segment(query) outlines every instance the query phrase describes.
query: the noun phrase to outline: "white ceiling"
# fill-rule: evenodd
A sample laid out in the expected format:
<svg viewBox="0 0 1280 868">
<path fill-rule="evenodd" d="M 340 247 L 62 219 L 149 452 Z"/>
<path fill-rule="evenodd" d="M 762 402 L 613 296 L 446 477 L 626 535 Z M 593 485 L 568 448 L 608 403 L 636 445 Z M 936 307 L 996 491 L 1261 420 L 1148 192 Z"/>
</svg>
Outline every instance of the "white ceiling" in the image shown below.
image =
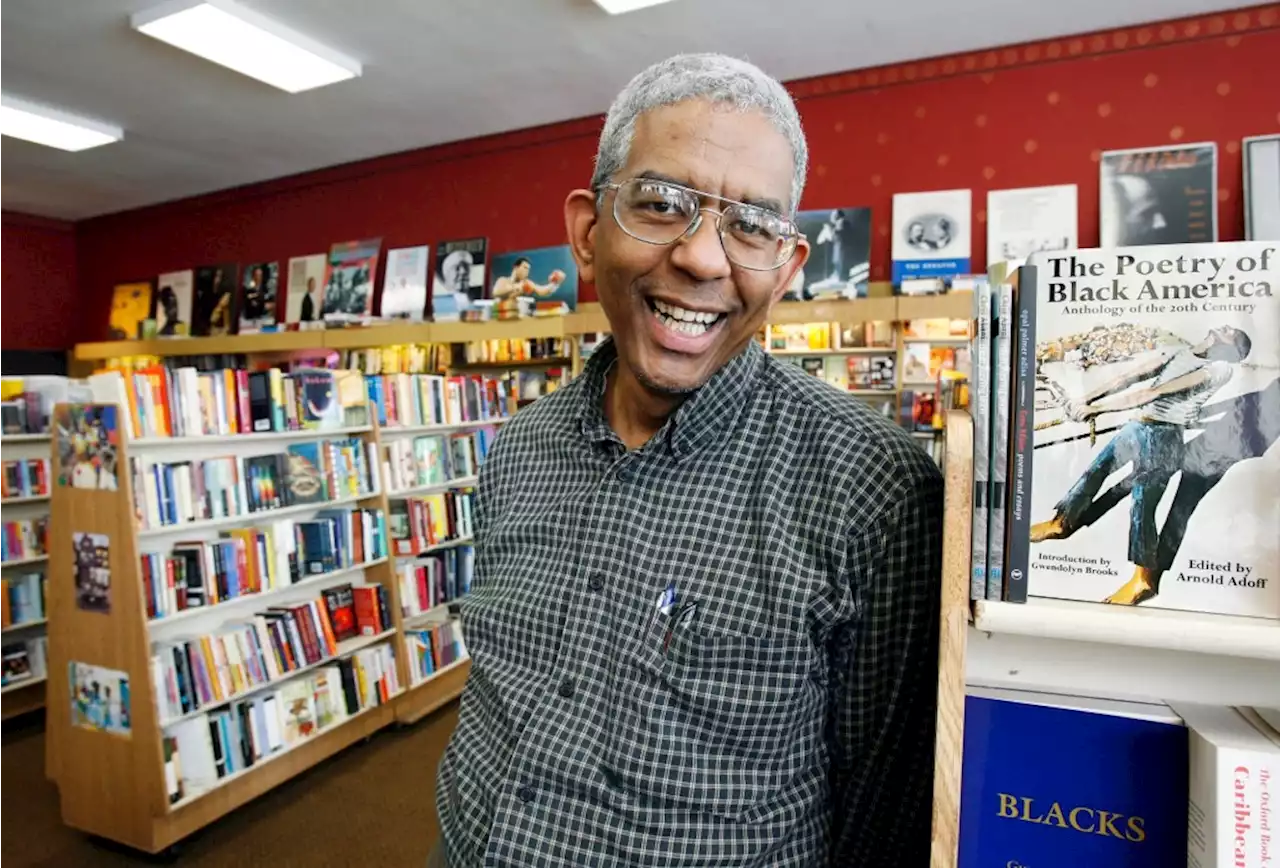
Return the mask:
<svg viewBox="0 0 1280 868">
<path fill-rule="evenodd" d="M 683 0 L 613 18 L 587 0 L 248 0 L 245 4 L 364 63 L 362 78 L 293 96 L 133 32 L 127 23 L 131 13 L 156 5 L 160 0 L 5 0 L 2 13 L 0 79 L 4 92 L 124 127 L 125 141 L 76 154 L 2 138 L 3 208 L 75 220 L 392 152 L 601 113 L 628 78 L 648 63 L 679 51 L 716 50 L 747 57 L 783 80 L 1229 8 L 1241 3 L 1210 0 L 964 0 Z"/>
</svg>

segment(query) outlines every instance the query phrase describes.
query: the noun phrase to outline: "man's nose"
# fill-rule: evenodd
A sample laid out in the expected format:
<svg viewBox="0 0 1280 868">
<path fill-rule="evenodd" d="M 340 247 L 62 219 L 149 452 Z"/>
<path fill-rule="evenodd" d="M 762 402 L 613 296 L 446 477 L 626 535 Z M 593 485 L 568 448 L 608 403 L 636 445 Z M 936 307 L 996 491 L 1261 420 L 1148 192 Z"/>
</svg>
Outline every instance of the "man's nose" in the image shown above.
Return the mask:
<svg viewBox="0 0 1280 868">
<path fill-rule="evenodd" d="M 692 232 L 681 237 L 673 246 L 671 255 L 672 263 L 699 281 L 709 281 L 729 276 L 731 267 L 724 250 L 717 227 L 718 213 L 711 209 L 701 209 L 696 220 L 696 225 Z"/>
</svg>

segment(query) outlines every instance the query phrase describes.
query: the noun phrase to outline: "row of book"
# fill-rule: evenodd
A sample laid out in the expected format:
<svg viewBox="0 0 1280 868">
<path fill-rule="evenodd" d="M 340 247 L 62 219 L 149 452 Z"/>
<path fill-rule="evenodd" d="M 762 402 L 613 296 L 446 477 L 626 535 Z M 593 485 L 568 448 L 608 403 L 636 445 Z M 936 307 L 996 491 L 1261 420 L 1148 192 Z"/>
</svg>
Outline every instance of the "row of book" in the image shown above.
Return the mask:
<svg viewBox="0 0 1280 868">
<path fill-rule="evenodd" d="M 1256 241 L 1043 252 L 1020 262 L 995 263 L 974 296 L 974 501 L 971 597 L 1022 602 L 1030 596 L 1280 619 L 1280 585 L 1274 578 L 1280 550 L 1275 520 L 1280 477 L 1272 448 L 1280 438 L 1280 311 L 1271 289 L 1280 281 L 1280 261 L 1275 246 Z"/>
<path fill-rule="evenodd" d="M 566 338 L 548 338 L 522 339 L 492 339 L 453 344 L 452 364 L 456 366 L 472 364 L 492 364 L 563 359 L 569 355 L 570 350 Z"/>
<path fill-rule="evenodd" d="M 379 425 L 385 428 L 449 425 L 507 419 L 515 410 L 502 378 L 477 374 L 447 377 L 437 374 L 392 373 L 365 376 L 366 393 L 375 410 Z"/>
<path fill-rule="evenodd" d="M 363 711 L 388 702 L 401 691 L 392 648 L 387 642 L 359 651 L 282 684 L 278 689 L 264 692 L 221 709 L 180 721 L 167 728 L 162 740 L 169 803 L 201 794 L 217 786 L 219 781 L 250 768 L 276 754 L 286 751 Z"/>
<path fill-rule="evenodd" d="M 405 635 L 411 664 L 411 679 L 415 686 L 440 670 L 460 660 L 466 659 L 468 655 L 463 639 L 461 622 L 454 618 L 417 629 L 407 630 Z"/>
<path fill-rule="evenodd" d="M 0 498 L 26 498 L 50 495 L 50 467 L 48 458 L 8 460 L 3 462 L 3 475 L 0 479 Z"/>
<path fill-rule="evenodd" d="M 897 353 L 883 353 L 842 356 L 833 355 L 821 356 L 787 355 L 786 361 L 800 367 L 806 372 L 843 391 L 881 391 L 892 394 L 898 389 L 897 376 Z"/>
<path fill-rule="evenodd" d="M 474 533 L 474 504 L 475 494 L 473 489 L 459 489 L 427 495 L 393 499 L 390 503 L 389 528 L 393 556 L 411 557 L 443 544 L 472 537 Z"/>
<path fill-rule="evenodd" d="M 301 504 L 319 504 L 342 498 L 376 493 L 374 445 L 353 437 L 291 444 L 282 452 L 244 457 L 228 456 L 188 461 L 158 462 L 132 457 L 135 506 L 141 528 L 156 528 L 201 520 L 239 516 Z"/>
<path fill-rule="evenodd" d="M 1115 701 L 973 687 L 966 699 L 958 865 L 963 868 L 1010 864 L 1070 868 L 1166 868 L 1176 865 L 1216 868 L 1261 868 L 1274 860 L 1274 786 L 1280 778 L 1280 709 Z"/>
<path fill-rule="evenodd" d="M 0 562 L 23 560 L 47 555 L 49 519 L 47 515 L 40 518 L 4 521 L 0 538 Z"/>
<path fill-rule="evenodd" d="M 81 381 L 58 375 L 42 375 L 10 376 L 0 377 L 0 433 L 5 435 L 42 434 L 51 431 L 51 422 L 54 406 L 61 402 L 91 400 L 88 386 Z"/>
<path fill-rule="evenodd" d="M 225 625 L 214 633 L 153 645 L 151 663 L 160 720 L 171 720 L 200 709 L 215 706 L 277 681 L 296 670 L 311 667 L 339 654 L 339 642 L 361 635 L 379 635 L 391 625 L 385 589 L 378 585 L 357 586 L 343 585 L 292 605 L 270 607 L 241 622 Z"/>
<path fill-rule="evenodd" d="M 786 354 L 815 351 L 878 348 L 893 349 L 894 337 L 892 323 L 888 321 L 869 321 L 857 323 L 818 322 L 787 324 L 768 324 L 764 327 L 763 344 L 769 351 Z"/>
<path fill-rule="evenodd" d="M 386 517 L 377 509 L 322 509 L 310 520 L 279 520 L 270 524 L 223 531 L 217 540 L 178 542 L 168 552 L 152 551 L 141 553 L 141 572 L 148 618 L 164 618 L 188 609 L 204 608 L 245 596 L 286 588 L 305 578 L 344 570 L 389 556 Z"/>
<path fill-rule="evenodd" d="M 389 493 L 430 485 L 443 485 L 452 480 L 474 477 L 497 436 L 497 429 L 491 425 L 449 435 L 425 435 L 412 438 L 393 439 L 383 445 L 383 467 Z"/>
<path fill-rule="evenodd" d="M 2 605 L 2 621 L 0 625 L 6 628 L 44 620 L 46 616 L 46 578 L 43 573 L 33 572 L 0 579 L 0 605 Z"/>
<path fill-rule="evenodd" d="M 20 641 L 5 643 L 0 650 L 0 687 L 41 680 L 47 676 L 47 637 L 42 635 Z"/>
<path fill-rule="evenodd" d="M 398 568 L 402 613 L 405 618 L 415 617 L 433 608 L 455 600 L 470 592 L 474 570 L 474 548 L 469 545 L 462 545 L 423 556 L 414 561 L 401 563 Z"/>
<path fill-rule="evenodd" d="M 122 422 L 131 437 L 228 436 L 241 434 L 352 427 L 369 424 L 361 376 L 353 372 L 306 368 L 287 372 L 274 367 L 263 370 L 225 369 L 202 371 L 190 366 L 153 365 L 138 369 L 111 368 L 94 374 L 89 379 L 96 400 L 126 407 Z"/>
</svg>

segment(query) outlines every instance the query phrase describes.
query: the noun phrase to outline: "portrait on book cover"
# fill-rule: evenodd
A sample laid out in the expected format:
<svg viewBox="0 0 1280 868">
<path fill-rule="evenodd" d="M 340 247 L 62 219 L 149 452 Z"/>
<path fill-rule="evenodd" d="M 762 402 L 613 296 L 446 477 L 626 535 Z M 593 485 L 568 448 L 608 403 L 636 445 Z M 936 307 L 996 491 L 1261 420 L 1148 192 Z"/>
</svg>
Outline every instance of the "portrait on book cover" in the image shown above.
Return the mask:
<svg viewBox="0 0 1280 868">
<path fill-rule="evenodd" d="M 578 290 L 578 274 L 576 264 L 568 245 L 499 254 L 493 257 L 493 280 L 490 293 L 500 318 L 532 315 L 539 310 L 547 312 L 567 312 L 576 309 Z"/>
<path fill-rule="evenodd" d="M 76 727 L 123 736 L 131 736 L 131 701 L 129 677 L 127 673 L 105 667 L 70 661 L 68 665 L 68 682 L 70 693 L 71 724 Z"/>
<path fill-rule="evenodd" d="M 969 272 L 971 257 L 971 190 L 954 190 L 894 194 L 893 202 L 891 246 L 892 256 L 892 283 L 896 287 L 906 278 L 948 278 Z"/>
<path fill-rule="evenodd" d="M 288 327 L 302 329 L 315 327 L 322 323 L 322 310 L 325 273 L 328 259 L 324 253 L 307 256 L 292 257 L 288 263 L 285 322 Z"/>
<path fill-rule="evenodd" d="M 112 304 L 109 322 L 109 339 L 114 340 L 136 340 L 140 338 L 142 323 L 151 316 L 152 294 L 152 285 L 150 281 L 139 281 L 115 285 L 113 289 Z"/>
<path fill-rule="evenodd" d="M 432 281 L 432 319 L 439 321 L 457 321 L 463 312 L 474 302 L 486 298 L 487 238 L 472 238 L 468 239 L 441 242 L 436 249 L 435 268 Z"/>
<path fill-rule="evenodd" d="M 194 298 L 194 272 L 190 270 L 161 273 L 157 280 L 152 318 L 156 320 L 157 336 L 162 337 L 190 336 Z"/>
<path fill-rule="evenodd" d="M 1105 248 L 1178 243 L 1212 242 L 1217 240 L 1217 150 L 1214 142 L 1102 152 L 1100 163 L 1100 246 Z"/>
<path fill-rule="evenodd" d="M 412 247 L 393 249 L 388 251 L 379 310 L 382 317 L 387 318 L 421 321 L 425 318 L 427 309 L 427 283 L 430 248 L 424 245 Z"/>
<path fill-rule="evenodd" d="M 195 296 L 190 332 L 192 336 L 215 336 L 231 334 L 235 328 L 235 301 L 238 282 L 238 267 L 236 263 L 223 263 L 198 267 L 195 271 Z"/>
<path fill-rule="evenodd" d="M 119 433 L 117 421 L 118 406 L 105 404 L 60 404 L 55 406 L 51 422 L 55 450 L 57 486 L 112 491 L 118 490 L 118 471 Z"/>
<path fill-rule="evenodd" d="M 368 318 L 372 311 L 373 295 L 381 238 L 333 244 L 328 258 L 323 299 L 323 320 L 336 322 L 357 322 Z"/>
<path fill-rule="evenodd" d="M 1276 300 L 1264 295 L 1229 311 L 1230 304 L 1201 305 L 1169 304 L 1165 313 L 1142 315 L 1143 302 L 1118 317 L 1103 303 L 1060 315 L 1045 303 L 1038 304 L 1033 482 L 1030 495 L 1029 594 L 1251 616 L 1280 617 L 1280 578 L 1274 574 L 1280 549 L 1280 506 L 1273 483 L 1280 475 L 1280 374 Z M 1188 249 L 1236 261 L 1241 258 L 1236 244 Z M 1219 279 L 1237 281 L 1266 275 L 1223 271 Z M 1133 294 L 1142 283 L 1123 280 Z M 1110 287 L 1111 274 L 1098 278 Z"/>
<path fill-rule="evenodd" d="M 239 304 L 239 333 L 253 333 L 275 327 L 277 319 L 278 262 L 259 262 L 246 265 L 243 271 Z"/>
<path fill-rule="evenodd" d="M 797 228 L 810 242 L 810 255 L 803 269 L 798 271 L 784 298 L 791 300 L 810 300 L 820 298 L 850 298 L 866 296 L 870 277 L 870 254 L 871 210 L 865 207 L 843 207 L 798 212 L 796 216 Z"/>
<path fill-rule="evenodd" d="M 74 532 L 73 537 L 73 564 L 77 609 L 106 614 L 111 611 L 110 545 L 108 535 L 82 532 Z"/>
</svg>

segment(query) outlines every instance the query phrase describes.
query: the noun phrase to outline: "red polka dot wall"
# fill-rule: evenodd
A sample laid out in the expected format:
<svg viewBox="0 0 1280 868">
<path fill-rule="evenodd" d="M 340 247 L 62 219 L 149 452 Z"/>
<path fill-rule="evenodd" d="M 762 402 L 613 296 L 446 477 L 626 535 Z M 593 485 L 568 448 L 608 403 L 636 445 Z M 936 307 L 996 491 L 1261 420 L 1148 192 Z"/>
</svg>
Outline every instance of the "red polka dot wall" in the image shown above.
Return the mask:
<svg viewBox="0 0 1280 868">
<path fill-rule="evenodd" d="M 973 266 L 984 269 L 986 192 L 992 189 L 1070 183 L 1079 185 L 1080 243 L 1098 243 L 1098 163 L 1103 150 L 1206 141 L 1219 143 L 1219 234 L 1223 241 L 1242 238 L 1240 138 L 1280 131 L 1280 3 L 1229 12 L 829 75 L 791 83 L 810 143 L 812 169 L 802 207 L 871 206 L 873 279 L 887 278 L 893 193 L 969 187 L 974 193 Z M 17 348 L 33 333 L 32 349 L 103 338 L 112 284 L 206 262 L 280 260 L 324 250 L 335 241 L 381 236 L 385 249 L 484 234 L 495 252 L 563 243 L 563 193 L 588 181 L 601 119 L 596 117 L 393 155 L 75 224 L 71 276 L 56 283 L 69 297 L 45 305 L 33 277 L 10 270 L 10 249 L 23 242 L 22 228 L 5 221 L 3 297 L 6 346 Z M 582 299 L 594 300 L 594 287 L 583 286 Z M 62 317 L 35 330 L 35 319 Z"/>
</svg>

